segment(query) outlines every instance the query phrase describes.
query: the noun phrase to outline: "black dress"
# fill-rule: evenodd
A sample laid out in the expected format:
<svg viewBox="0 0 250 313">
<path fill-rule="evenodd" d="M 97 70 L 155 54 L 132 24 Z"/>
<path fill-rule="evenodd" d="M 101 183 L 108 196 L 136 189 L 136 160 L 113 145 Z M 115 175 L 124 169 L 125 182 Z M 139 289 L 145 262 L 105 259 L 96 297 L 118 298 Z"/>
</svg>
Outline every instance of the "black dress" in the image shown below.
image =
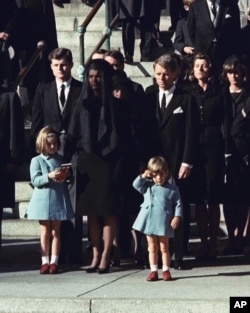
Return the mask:
<svg viewBox="0 0 250 313">
<path fill-rule="evenodd" d="M 226 172 L 225 195 L 225 203 L 229 202 L 234 202 L 249 203 L 249 188 L 248 188 L 250 180 L 248 160 L 250 141 L 250 126 L 249 119 L 244 117 L 242 114 L 242 110 L 246 105 L 249 94 L 245 88 L 239 93 L 229 93 L 226 90 L 225 93 L 229 100 L 228 105 L 228 114 L 229 118 L 226 142 L 226 152 L 229 156 L 226 161 Z"/>
<path fill-rule="evenodd" d="M 119 214 L 122 189 L 123 185 L 123 179 L 122 175 L 130 141 L 130 134 L 128 118 L 126 107 L 117 102 L 116 98 L 110 98 L 108 111 L 101 101 L 93 96 L 78 103 L 73 115 L 69 128 L 69 141 L 66 145 L 65 151 L 66 155 L 70 150 L 73 142 L 77 139 L 77 170 L 76 213 L 82 215 L 93 215 L 97 216 L 114 215 Z"/>
<path fill-rule="evenodd" d="M 15 204 L 15 177 L 14 173 L 9 172 L 7 168 L 8 164 L 12 163 L 17 165 L 21 164 L 23 160 L 24 144 L 24 128 L 23 115 L 20 100 L 16 92 L 11 91 L 0 87 L 0 148 L 1 152 L 0 173 L 0 209 L 4 207 L 10 207 L 14 208 Z"/>
</svg>

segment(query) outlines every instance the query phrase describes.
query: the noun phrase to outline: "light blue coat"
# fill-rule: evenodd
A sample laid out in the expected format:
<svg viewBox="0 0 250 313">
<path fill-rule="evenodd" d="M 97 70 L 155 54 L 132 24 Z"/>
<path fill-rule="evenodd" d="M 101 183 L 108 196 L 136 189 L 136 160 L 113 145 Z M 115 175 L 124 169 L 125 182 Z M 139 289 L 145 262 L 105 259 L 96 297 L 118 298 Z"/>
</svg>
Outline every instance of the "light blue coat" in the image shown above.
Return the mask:
<svg viewBox="0 0 250 313">
<path fill-rule="evenodd" d="M 182 217 L 183 211 L 180 195 L 178 187 L 174 185 L 167 182 L 163 185 L 157 185 L 152 181 L 138 176 L 133 183 L 133 187 L 142 194 L 144 195 L 144 200 L 141 206 L 140 211 L 132 227 L 134 229 L 143 233 L 147 235 L 151 235 L 173 237 L 174 231 L 170 225 L 171 221 L 174 216 L 178 216 Z"/>
<path fill-rule="evenodd" d="M 30 201 L 28 206 L 26 214 L 28 219 L 41 220 L 65 220 L 70 219 L 74 217 L 74 215 L 69 195 L 67 184 L 65 182 L 61 183 L 56 182 L 48 178 L 48 173 L 59 167 L 62 163 L 62 158 L 60 155 L 56 154 L 52 156 L 46 156 L 41 154 L 31 159 L 30 170 L 31 182 L 34 187 L 33 193 Z"/>
</svg>

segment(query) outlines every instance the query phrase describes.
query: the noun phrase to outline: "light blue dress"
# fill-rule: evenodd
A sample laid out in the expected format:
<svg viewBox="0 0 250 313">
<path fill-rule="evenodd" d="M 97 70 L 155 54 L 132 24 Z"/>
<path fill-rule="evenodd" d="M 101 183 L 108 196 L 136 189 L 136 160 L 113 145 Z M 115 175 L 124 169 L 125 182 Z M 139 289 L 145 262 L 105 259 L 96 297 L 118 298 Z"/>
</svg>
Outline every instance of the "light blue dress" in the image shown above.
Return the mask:
<svg viewBox="0 0 250 313">
<path fill-rule="evenodd" d="M 74 216 L 67 185 L 65 182 L 61 183 L 56 182 L 48 178 L 48 173 L 59 167 L 62 163 L 62 156 L 56 154 L 52 156 L 46 156 L 41 154 L 31 159 L 30 170 L 31 182 L 34 187 L 33 193 L 27 209 L 26 215 L 28 219 L 35 220 L 65 220 L 72 219 Z"/>
<path fill-rule="evenodd" d="M 170 224 L 174 216 L 183 217 L 183 210 L 179 191 L 178 187 L 168 182 L 161 186 L 156 184 L 152 181 L 138 176 L 133 183 L 133 187 L 142 194 L 143 194 L 144 198 L 140 211 L 132 227 L 134 229 L 143 233 L 147 235 L 166 236 L 170 238 L 174 236 L 174 231 Z"/>
</svg>

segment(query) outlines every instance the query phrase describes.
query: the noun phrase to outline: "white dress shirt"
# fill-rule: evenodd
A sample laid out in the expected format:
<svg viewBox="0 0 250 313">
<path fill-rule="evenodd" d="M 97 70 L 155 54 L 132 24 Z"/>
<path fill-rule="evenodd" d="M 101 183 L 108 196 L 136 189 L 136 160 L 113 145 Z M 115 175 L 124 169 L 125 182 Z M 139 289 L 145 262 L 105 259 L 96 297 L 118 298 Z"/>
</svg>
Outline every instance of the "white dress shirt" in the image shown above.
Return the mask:
<svg viewBox="0 0 250 313">
<path fill-rule="evenodd" d="M 58 100 L 59 105 L 61 113 L 62 113 L 65 106 L 63 108 L 60 101 L 60 99 L 61 87 L 63 83 L 65 86 L 65 91 L 64 89 L 65 95 L 65 102 L 66 104 L 67 100 L 70 89 L 71 82 L 72 78 L 71 78 L 67 81 L 62 83 L 61 81 L 57 80 L 56 81 L 57 90 Z"/>
<path fill-rule="evenodd" d="M 159 101 L 160 105 L 161 105 L 163 94 L 165 94 L 166 100 L 166 104 L 165 108 L 167 107 L 173 96 L 174 90 L 175 92 L 176 87 L 174 84 L 169 90 L 165 90 L 159 89 Z"/>
</svg>

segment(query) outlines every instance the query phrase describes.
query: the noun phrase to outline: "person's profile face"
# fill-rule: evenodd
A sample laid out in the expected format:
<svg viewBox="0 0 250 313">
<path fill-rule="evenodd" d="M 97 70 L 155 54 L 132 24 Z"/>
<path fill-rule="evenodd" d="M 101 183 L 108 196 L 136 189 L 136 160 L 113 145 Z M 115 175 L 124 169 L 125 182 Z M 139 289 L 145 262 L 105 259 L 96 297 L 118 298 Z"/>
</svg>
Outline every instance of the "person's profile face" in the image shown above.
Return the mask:
<svg viewBox="0 0 250 313">
<path fill-rule="evenodd" d="M 160 65 L 156 64 L 154 69 L 156 82 L 159 87 L 163 90 L 169 90 L 173 85 L 178 76 L 178 71 L 171 71 L 170 69 L 161 67 Z"/>
<path fill-rule="evenodd" d="M 100 74 L 98 70 L 91 69 L 89 72 L 88 79 L 88 81 L 89 85 L 94 92 L 98 92 L 96 91 L 100 90 L 101 86 L 101 78 Z"/>
<path fill-rule="evenodd" d="M 55 78 L 56 78 L 60 81 L 64 82 L 70 79 L 71 77 L 71 70 L 73 66 L 73 63 L 70 63 L 64 58 L 59 60 L 55 59 L 52 59 L 51 62 L 51 69 Z"/>
<path fill-rule="evenodd" d="M 111 56 L 105 56 L 104 58 L 111 66 L 112 64 L 113 69 L 116 70 L 123 70 L 123 66 L 122 63 L 121 65 L 119 61 Z"/>
</svg>

